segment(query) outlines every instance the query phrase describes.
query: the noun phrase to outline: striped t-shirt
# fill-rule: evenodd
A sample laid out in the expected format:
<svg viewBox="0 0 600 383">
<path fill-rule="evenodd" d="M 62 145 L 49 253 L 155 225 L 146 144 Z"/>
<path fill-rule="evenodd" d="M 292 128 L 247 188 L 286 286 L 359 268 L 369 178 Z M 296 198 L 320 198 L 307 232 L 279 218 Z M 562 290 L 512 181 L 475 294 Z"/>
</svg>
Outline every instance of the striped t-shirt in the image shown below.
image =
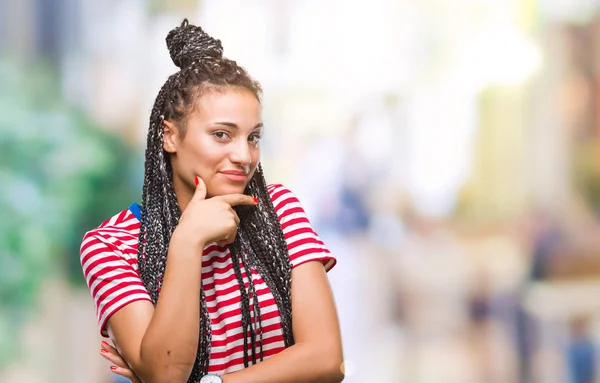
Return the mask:
<svg viewBox="0 0 600 383">
<path fill-rule="evenodd" d="M 133 204 L 130 208 L 119 213 L 86 234 L 82 242 L 80 258 L 84 276 L 94 301 L 98 320 L 102 336 L 107 337 L 106 324 L 111 315 L 129 303 L 139 300 L 151 300 L 139 276 L 137 261 L 138 237 L 140 226 L 139 205 Z M 228 247 L 211 243 L 204 248 L 202 259 L 202 283 L 210 316 L 212 333 L 209 372 L 219 374 L 231 372 L 244 368 L 243 359 L 243 342 L 239 285 L 234 272 Z M 293 268 L 310 261 L 321 261 L 327 271 L 337 263 L 310 224 L 306 214 L 294 194 L 282 185 L 270 185 L 268 189 L 281 225 L 288 247 L 291 264 Z M 283 335 L 279 311 L 272 294 L 259 273 L 253 269 L 252 277 L 260 305 L 263 339 L 263 357 L 267 358 L 278 353 L 284 349 Z M 246 272 L 242 266 L 242 275 L 247 288 Z"/>
</svg>

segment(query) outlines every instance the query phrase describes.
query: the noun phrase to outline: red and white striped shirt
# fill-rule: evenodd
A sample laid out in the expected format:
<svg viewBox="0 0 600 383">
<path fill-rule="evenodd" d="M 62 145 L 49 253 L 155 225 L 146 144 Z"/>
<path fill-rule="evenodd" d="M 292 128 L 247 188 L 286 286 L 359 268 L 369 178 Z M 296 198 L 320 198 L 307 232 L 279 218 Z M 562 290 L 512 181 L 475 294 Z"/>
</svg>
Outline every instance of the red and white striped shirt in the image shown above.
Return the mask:
<svg viewBox="0 0 600 383">
<path fill-rule="evenodd" d="M 137 260 L 138 236 L 140 227 L 139 206 L 135 205 L 117 214 L 86 234 L 83 239 L 80 256 L 83 273 L 95 304 L 96 312 L 102 336 L 107 337 L 106 324 L 111 315 L 131 302 L 150 299 L 139 275 Z M 231 372 L 244 368 L 243 359 L 243 343 L 239 285 L 233 270 L 232 262 L 228 248 L 212 243 L 204 248 L 202 259 L 202 283 L 210 316 L 212 334 L 209 372 L 219 374 Z M 328 272 L 337 262 L 312 227 L 300 203 L 294 194 L 282 185 L 270 185 L 268 189 L 281 225 L 288 247 L 291 264 L 293 268 L 310 261 L 321 261 Z M 263 336 L 263 357 L 267 358 L 278 353 L 284 349 L 283 335 L 279 311 L 272 294 L 259 273 L 253 269 L 252 276 L 260 306 Z M 246 273 L 242 266 L 242 275 L 247 289 L 248 283 Z"/>
</svg>

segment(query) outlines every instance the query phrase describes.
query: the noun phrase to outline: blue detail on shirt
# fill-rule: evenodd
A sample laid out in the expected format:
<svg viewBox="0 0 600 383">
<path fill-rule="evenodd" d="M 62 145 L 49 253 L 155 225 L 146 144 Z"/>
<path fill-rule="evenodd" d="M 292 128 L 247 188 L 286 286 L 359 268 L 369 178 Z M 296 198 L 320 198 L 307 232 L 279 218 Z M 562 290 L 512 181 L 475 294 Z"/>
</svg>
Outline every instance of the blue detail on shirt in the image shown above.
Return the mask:
<svg viewBox="0 0 600 383">
<path fill-rule="evenodd" d="M 141 222 L 141 212 L 140 207 L 137 203 L 133 202 L 129 207 L 129 211 Z"/>
</svg>

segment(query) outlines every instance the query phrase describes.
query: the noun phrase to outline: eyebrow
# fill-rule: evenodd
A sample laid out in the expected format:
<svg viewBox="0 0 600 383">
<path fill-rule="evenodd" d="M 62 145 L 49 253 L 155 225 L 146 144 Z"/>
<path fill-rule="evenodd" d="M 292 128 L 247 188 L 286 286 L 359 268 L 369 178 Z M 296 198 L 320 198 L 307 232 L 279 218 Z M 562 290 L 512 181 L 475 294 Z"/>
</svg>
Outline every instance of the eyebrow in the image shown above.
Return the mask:
<svg viewBox="0 0 600 383">
<path fill-rule="evenodd" d="M 237 124 L 230 122 L 216 122 L 213 124 L 218 125 L 222 125 L 230 127 L 230 128 L 239 129 L 239 127 Z M 251 129 L 254 130 L 258 128 L 262 128 L 263 127 L 263 123 L 261 122 Z"/>
</svg>

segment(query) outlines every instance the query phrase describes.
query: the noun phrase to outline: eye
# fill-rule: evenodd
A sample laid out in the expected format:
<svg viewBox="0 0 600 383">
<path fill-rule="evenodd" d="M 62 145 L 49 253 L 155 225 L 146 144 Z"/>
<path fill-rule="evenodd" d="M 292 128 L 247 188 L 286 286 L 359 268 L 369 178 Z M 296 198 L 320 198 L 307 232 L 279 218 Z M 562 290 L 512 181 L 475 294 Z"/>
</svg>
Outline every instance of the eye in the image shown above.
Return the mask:
<svg viewBox="0 0 600 383">
<path fill-rule="evenodd" d="M 252 143 L 258 143 L 260 140 L 262 136 L 259 134 L 253 134 L 249 136 L 248 141 Z"/>
<path fill-rule="evenodd" d="M 224 131 L 216 131 L 211 134 L 218 140 L 221 141 L 226 141 L 231 138 L 230 137 L 229 133 L 228 133 Z"/>
</svg>

